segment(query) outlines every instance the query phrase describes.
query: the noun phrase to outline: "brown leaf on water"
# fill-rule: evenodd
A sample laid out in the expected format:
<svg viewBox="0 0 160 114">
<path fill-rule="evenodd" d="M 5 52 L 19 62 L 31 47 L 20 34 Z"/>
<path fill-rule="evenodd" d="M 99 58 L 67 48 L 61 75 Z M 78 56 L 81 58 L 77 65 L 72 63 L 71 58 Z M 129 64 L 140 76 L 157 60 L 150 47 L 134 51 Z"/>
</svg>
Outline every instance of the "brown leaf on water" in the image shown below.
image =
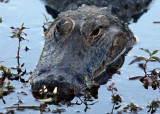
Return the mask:
<svg viewBox="0 0 160 114">
<path fill-rule="evenodd" d="M 133 76 L 128 78 L 130 79 L 128 80 L 134 80 L 139 79 L 145 76 Z"/>
<path fill-rule="evenodd" d="M 153 21 L 153 23 L 160 23 L 160 21 Z"/>
<path fill-rule="evenodd" d="M 114 89 L 113 87 L 114 91 L 116 91 L 117 93 L 118 89 L 114 87 Z"/>
<path fill-rule="evenodd" d="M 152 56 L 151 58 L 159 62 L 160 62 L 160 58 L 156 57 L 157 56 Z"/>
<path fill-rule="evenodd" d="M 9 28 L 14 29 L 16 29 L 12 26 Z"/>
<path fill-rule="evenodd" d="M 134 64 L 132 63 L 143 61 L 141 60 L 146 60 L 146 57 L 138 57 L 136 58 L 129 63 L 129 65 Z"/>
</svg>

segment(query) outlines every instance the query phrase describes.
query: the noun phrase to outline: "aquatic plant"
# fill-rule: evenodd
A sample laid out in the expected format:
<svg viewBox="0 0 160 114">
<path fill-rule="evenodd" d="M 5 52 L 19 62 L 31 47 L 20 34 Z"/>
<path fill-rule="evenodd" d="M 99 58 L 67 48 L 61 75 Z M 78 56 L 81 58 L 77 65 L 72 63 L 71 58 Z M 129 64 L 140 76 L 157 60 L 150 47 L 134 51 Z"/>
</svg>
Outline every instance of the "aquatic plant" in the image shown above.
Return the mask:
<svg viewBox="0 0 160 114">
<path fill-rule="evenodd" d="M 149 108 L 148 113 L 150 112 L 152 114 L 156 112 L 157 108 L 159 108 L 160 106 L 160 102 L 157 98 L 157 100 L 154 100 L 150 103 L 149 104 L 147 107 Z"/>
<path fill-rule="evenodd" d="M 115 93 L 119 91 L 118 90 L 115 86 L 114 88 L 115 83 L 113 82 L 112 81 L 111 86 L 110 84 L 107 88 L 108 92 L 109 90 L 112 94 L 112 99 L 113 103 L 118 104 L 122 102 L 121 96 L 117 93 Z"/>
<path fill-rule="evenodd" d="M 20 45 L 21 41 L 26 40 L 23 36 L 23 35 L 27 36 L 28 35 L 24 32 L 22 31 L 29 28 L 24 27 L 24 23 L 23 22 L 20 28 L 16 28 L 12 26 L 13 27 L 9 27 L 12 29 L 12 35 L 9 37 L 14 38 L 18 38 L 19 44 L 18 42 L 18 47 L 17 56 L 15 57 L 19 58 L 20 56 L 19 55 L 20 49 Z M 27 41 L 28 41 L 28 40 L 27 39 Z"/>
<path fill-rule="evenodd" d="M 156 56 L 153 55 L 157 54 L 158 50 L 154 50 L 152 53 L 147 49 L 139 48 L 149 54 L 149 57 L 137 56 L 136 57 L 134 60 L 129 63 L 129 65 L 133 64 L 134 63 L 139 62 L 143 60 L 145 61 L 145 63 L 141 65 L 141 69 L 142 67 L 145 73 L 146 74 L 147 74 L 146 70 L 147 64 L 149 61 L 153 61 L 154 60 L 160 62 L 160 58 L 159 58 Z"/>
<path fill-rule="evenodd" d="M 112 99 L 113 105 L 111 113 L 112 114 L 114 110 L 116 110 L 122 106 L 118 104 L 122 102 L 122 100 L 121 96 L 117 93 L 115 93 L 119 91 L 118 90 L 115 86 L 115 83 L 113 82 L 112 81 L 111 85 L 108 86 L 107 89 L 109 91 L 113 94 L 111 95 Z M 117 105 L 116 107 L 114 106 Z"/>
<path fill-rule="evenodd" d="M 7 68 L 3 65 L 2 66 L 1 64 L 0 69 L 2 72 L 1 79 L 0 77 L 0 82 L 2 82 L 6 79 L 4 78 L 10 78 L 12 76 L 11 69 Z"/>
<path fill-rule="evenodd" d="M 53 22 L 49 21 L 49 17 L 48 19 L 47 16 L 44 14 L 43 14 L 45 18 L 45 22 L 44 22 L 42 27 L 43 27 L 44 34 L 45 32 L 51 24 Z"/>
<path fill-rule="evenodd" d="M 135 59 L 131 61 L 129 65 L 130 65 L 137 62 L 144 61 L 146 62 L 139 64 L 139 67 L 142 68 L 145 74 L 145 76 L 137 76 L 131 77 L 128 79 L 133 79 L 140 78 L 140 80 L 144 85 L 145 88 L 148 89 L 148 86 L 151 85 L 153 89 L 153 90 L 157 90 L 155 89 L 160 88 L 160 78 L 159 80 L 160 76 L 160 71 L 159 72 L 156 70 L 160 70 L 160 69 L 160 68 L 156 68 L 148 72 L 146 70 L 148 62 L 153 61 L 155 61 L 160 62 L 160 58 L 154 55 L 158 53 L 158 50 L 153 50 L 155 51 L 151 52 L 147 49 L 139 48 L 149 54 L 149 57 L 138 56 L 137 55 Z"/>
<path fill-rule="evenodd" d="M 138 107 L 136 104 L 132 103 L 128 104 L 126 105 L 128 106 L 122 107 L 124 108 L 120 111 L 117 112 L 122 113 L 127 113 L 131 112 L 136 113 L 141 110 L 142 110 L 142 107 Z"/>
</svg>

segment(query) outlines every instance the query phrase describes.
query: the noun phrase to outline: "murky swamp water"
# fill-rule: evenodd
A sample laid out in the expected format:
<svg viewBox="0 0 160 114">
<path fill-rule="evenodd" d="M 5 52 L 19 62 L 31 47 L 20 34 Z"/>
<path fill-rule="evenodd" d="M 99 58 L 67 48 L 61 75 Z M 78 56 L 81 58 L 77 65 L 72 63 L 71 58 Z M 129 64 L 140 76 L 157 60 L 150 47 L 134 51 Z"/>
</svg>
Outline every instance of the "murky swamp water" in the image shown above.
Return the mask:
<svg viewBox="0 0 160 114">
<path fill-rule="evenodd" d="M 152 4 L 151 4 L 147 13 L 143 14 L 137 23 L 131 23 L 129 26 L 133 33 L 137 36 L 138 40 L 126 57 L 123 65 L 120 69 L 121 74 L 119 75 L 117 74 L 113 75 L 111 79 L 106 84 L 101 86 L 98 92 L 98 99 L 94 99 L 93 101 L 86 103 L 90 104 L 95 103 L 94 105 L 89 105 L 86 111 L 86 105 L 83 104 L 79 105 L 75 105 L 67 107 L 67 105 L 48 105 L 51 111 L 47 113 L 51 113 L 53 109 L 65 109 L 65 113 L 72 114 L 79 113 L 96 114 L 100 114 L 111 113 L 113 105 L 111 98 L 111 92 L 106 89 L 113 82 L 115 83 L 115 87 L 118 89 L 118 93 L 122 96 L 122 100 L 121 107 L 117 110 L 120 110 L 128 104 L 134 103 L 138 106 L 144 109 L 138 112 L 144 114 L 150 109 L 146 107 L 148 103 L 152 101 L 160 98 L 160 90 L 153 90 L 150 86 L 148 90 L 144 88 L 142 83 L 138 80 L 129 80 L 128 78 L 131 76 L 144 75 L 143 70 L 138 67 L 137 64 L 129 65 L 130 62 L 135 58 L 130 55 L 136 55 L 149 56 L 138 48 L 143 48 L 151 50 L 160 50 L 160 24 L 155 24 L 151 21 L 160 20 L 160 13 L 159 15 L 160 7 L 160 0 L 153 0 Z M 17 53 L 18 41 L 17 39 L 10 39 L 11 31 L 10 26 L 20 27 L 23 22 L 24 26 L 30 28 L 24 31 L 28 34 L 26 38 L 30 41 L 21 41 L 20 64 L 26 63 L 22 68 L 22 71 L 27 70 L 27 72 L 33 71 L 37 63 L 41 53 L 45 39 L 43 35 L 42 36 L 43 31 L 42 26 L 45 19 L 43 13 L 52 20 L 51 16 L 45 11 L 44 3 L 39 0 L 11 0 L 7 3 L 0 2 L 0 17 L 2 17 L 2 23 L 0 23 L 0 61 L 4 61 L 0 65 L 4 65 L 8 68 L 12 67 L 17 66 L 17 61 L 16 57 Z M 3 103 L 2 99 L 0 99 L 0 112 L 6 113 L 6 109 L 4 107 L 12 106 L 18 102 L 18 98 L 22 100 L 23 103 L 20 104 L 20 106 L 38 106 L 43 102 L 36 101 L 32 95 L 29 83 L 25 84 L 19 81 L 11 81 L 11 85 L 15 87 L 15 91 L 3 97 L 6 104 Z M 13 110 L 17 113 L 21 113 L 30 114 L 40 113 L 40 110 L 29 109 L 21 110 L 17 110 L 13 108 L 7 110 Z M 157 62 L 150 62 L 148 68 L 149 69 L 160 68 L 160 64 Z M 76 101 L 80 102 L 79 98 L 75 97 L 71 102 L 76 104 Z M 26 46 L 30 48 L 26 53 L 24 49 Z M 26 75 L 22 77 L 27 80 L 30 75 Z M 156 113 L 160 113 L 160 109 L 158 107 Z M 156 55 L 160 57 L 160 52 Z M 12 72 L 16 72 L 16 70 L 12 70 Z M 118 111 L 114 110 L 114 114 Z M 24 94 L 26 91 L 27 95 Z"/>
</svg>

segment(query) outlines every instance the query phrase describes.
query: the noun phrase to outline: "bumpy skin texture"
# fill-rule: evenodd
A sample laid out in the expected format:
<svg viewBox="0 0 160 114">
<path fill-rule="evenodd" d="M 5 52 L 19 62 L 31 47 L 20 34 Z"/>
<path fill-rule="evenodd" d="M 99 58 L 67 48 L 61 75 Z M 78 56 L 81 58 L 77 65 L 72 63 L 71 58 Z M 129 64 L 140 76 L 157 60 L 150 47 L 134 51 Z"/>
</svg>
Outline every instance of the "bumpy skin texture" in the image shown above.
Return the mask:
<svg viewBox="0 0 160 114">
<path fill-rule="evenodd" d="M 143 13 L 146 9 L 149 4 L 152 0 L 44 0 L 47 4 L 48 5 L 59 12 L 61 12 L 71 10 L 75 10 L 79 8 L 82 4 L 85 4 L 90 6 L 94 5 L 100 7 L 105 7 L 112 6 L 112 13 L 118 17 L 125 22 L 127 22 L 133 17 L 136 15 Z"/>
<path fill-rule="evenodd" d="M 125 48 L 131 45 L 135 42 L 135 38 L 132 33 L 129 29 L 128 26 L 121 21 L 115 16 L 111 14 L 111 7 L 105 8 L 100 8 L 93 6 L 86 6 L 84 5 L 77 10 L 73 11 L 69 11 L 61 13 L 55 20 L 51 26 L 46 33 L 46 39 L 42 53 L 38 64 L 31 77 L 31 84 L 33 90 L 39 90 L 44 85 L 52 91 L 56 87 L 58 87 L 58 92 L 62 95 L 66 95 L 73 94 L 73 90 L 77 90 L 77 85 L 85 86 L 85 76 L 87 75 L 89 80 L 93 79 L 93 77 L 97 75 L 104 70 L 106 66 L 110 64 Z"/>
</svg>

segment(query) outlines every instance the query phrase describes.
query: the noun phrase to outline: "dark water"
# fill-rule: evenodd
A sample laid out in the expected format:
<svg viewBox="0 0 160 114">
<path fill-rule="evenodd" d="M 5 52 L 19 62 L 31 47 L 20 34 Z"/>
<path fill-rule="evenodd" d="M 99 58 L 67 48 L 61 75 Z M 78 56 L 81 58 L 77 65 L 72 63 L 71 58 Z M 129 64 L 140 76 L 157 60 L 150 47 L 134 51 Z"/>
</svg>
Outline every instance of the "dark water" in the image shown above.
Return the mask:
<svg viewBox="0 0 160 114">
<path fill-rule="evenodd" d="M 58 106 L 56 105 L 47 105 L 52 110 L 57 108 L 61 108 L 66 109 L 64 113 L 73 114 L 79 111 L 80 113 L 95 114 L 99 113 L 100 114 L 111 113 L 113 105 L 111 99 L 111 92 L 108 91 L 107 88 L 112 82 L 114 82 L 119 94 L 121 94 L 123 102 L 121 103 L 121 107 L 125 107 L 127 103 L 128 104 L 132 102 L 143 108 L 144 109 L 138 112 L 144 114 L 149 110 L 146 107 L 148 103 L 155 99 L 160 98 L 160 94 L 159 90 L 153 90 L 150 86 L 148 90 L 144 88 L 142 83 L 138 80 L 134 80 L 132 81 L 128 80 L 129 76 L 144 75 L 144 73 L 136 64 L 128 65 L 133 59 L 132 55 L 141 55 L 146 56 L 148 55 L 138 48 L 146 48 L 152 51 L 160 48 L 160 24 L 155 24 L 151 22 L 155 20 L 160 20 L 160 14 L 159 16 L 160 6 L 160 0 L 153 0 L 147 13 L 143 14 L 143 16 L 139 19 L 137 23 L 133 23 L 129 25 L 130 28 L 137 37 L 138 39 L 137 43 L 135 44 L 133 48 L 128 54 L 125 59 L 125 61 L 121 69 L 121 75 L 115 74 L 110 81 L 106 84 L 101 86 L 98 93 L 98 98 L 91 102 L 88 102 L 88 104 L 95 103 L 94 105 L 88 105 L 87 113 L 83 110 L 87 107 L 84 104 L 80 105 L 74 105 L 68 108 L 67 105 Z M 29 42 L 23 40 L 21 44 L 20 59 L 20 63 L 26 63 L 22 69 L 22 70 L 33 71 L 37 63 L 40 56 L 44 41 L 43 32 L 42 26 L 45 21 L 44 17 L 42 13 L 43 13 L 52 20 L 51 16 L 47 14 L 45 10 L 44 3 L 39 0 L 22 0 L 11 0 L 7 3 L 0 2 L 0 16 L 4 20 L 0 24 L 0 61 L 5 61 L 2 63 L 0 65 L 4 65 L 9 68 L 17 65 L 17 59 L 15 58 L 17 53 L 18 41 L 17 39 L 12 39 L 8 36 L 11 36 L 11 26 L 18 27 L 24 22 L 24 26 L 30 28 L 24 31 L 28 34 L 27 38 Z M 28 83 L 24 85 L 24 84 L 19 81 L 11 81 L 11 85 L 12 85 L 16 88 L 14 92 L 8 95 L 3 97 L 6 103 L 5 105 L 0 98 L 0 112 L 6 112 L 6 108 L 5 110 L 4 107 L 11 106 L 18 102 L 18 97 L 23 101 L 22 106 L 33 106 L 31 105 L 39 106 L 42 102 L 35 101 L 35 99 L 32 95 L 30 87 Z M 19 111 L 14 109 L 16 113 L 27 113 L 25 114 L 34 113 L 40 113 L 40 110 L 26 109 L 23 111 Z M 152 70 L 154 68 L 160 68 L 160 64 L 156 62 L 150 63 L 148 68 Z M 31 49 L 26 53 L 24 50 L 25 46 L 29 47 Z M 17 93 L 23 91 L 29 94 L 24 96 L 21 92 L 20 94 Z M 78 100 L 80 102 L 78 98 L 74 97 L 76 98 L 70 102 L 74 103 Z M 27 80 L 29 75 L 22 77 Z M 156 112 L 157 114 L 160 113 L 160 108 Z M 160 57 L 160 52 L 156 55 Z M 122 108 L 118 109 L 121 110 Z"/>
</svg>

